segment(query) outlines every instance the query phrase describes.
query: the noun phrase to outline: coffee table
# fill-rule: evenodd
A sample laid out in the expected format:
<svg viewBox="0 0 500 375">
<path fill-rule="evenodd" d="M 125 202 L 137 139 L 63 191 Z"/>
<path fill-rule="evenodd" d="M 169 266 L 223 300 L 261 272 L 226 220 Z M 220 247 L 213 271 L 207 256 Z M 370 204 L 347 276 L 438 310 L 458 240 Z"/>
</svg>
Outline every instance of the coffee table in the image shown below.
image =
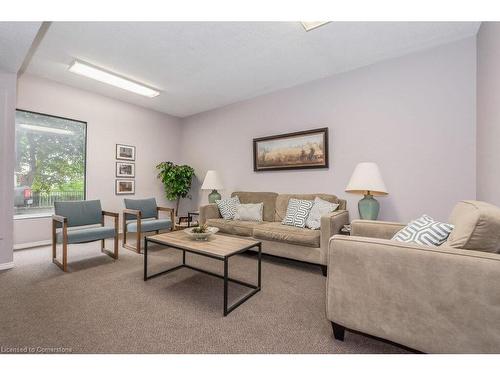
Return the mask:
<svg viewBox="0 0 500 375">
<path fill-rule="evenodd" d="M 261 242 L 248 239 L 238 238 L 215 234 L 205 241 L 198 241 L 191 239 L 184 231 L 175 231 L 146 237 L 144 249 L 144 281 L 157 277 L 182 268 L 187 268 L 220 278 L 224 280 L 224 301 L 223 314 L 226 316 L 239 306 L 261 290 Z M 256 285 L 228 277 L 229 269 L 229 258 L 233 256 L 244 252 L 255 247 L 258 248 L 258 254 L 257 269 L 258 273 Z M 165 246 L 169 248 L 183 251 L 182 264 L 148 276 L 147 268 L 148 260 L 148 243 L 154 243 Z M 224 271 L 223 275 L 218 274 L 186 264 L 186 252 L 196 254 L 218 260 L 223 262 L 224 266 Z M 250 292 L 228 307 L 228 287 L 229 281 L 252 289 Z"/>
</svg>

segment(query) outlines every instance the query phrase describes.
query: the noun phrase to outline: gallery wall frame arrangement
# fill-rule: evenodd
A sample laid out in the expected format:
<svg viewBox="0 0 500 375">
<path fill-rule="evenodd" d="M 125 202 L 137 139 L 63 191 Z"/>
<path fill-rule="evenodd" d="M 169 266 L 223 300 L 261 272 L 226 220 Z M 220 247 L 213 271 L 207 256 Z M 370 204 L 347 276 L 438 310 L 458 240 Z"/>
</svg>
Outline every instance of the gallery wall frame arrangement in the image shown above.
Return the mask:
<svg viewBox="0 0 500 375">
<path fill-rule="evenodd" d="M 125 178 L 134 178 L 135 176 L 135 163 L 123 162 L 116 162 L 116 177 Z"/>
<path fill-rule="evenodd" d="M 120 144 L 116 144 L 116 159 L 119 160 L 135 161 L 136 153 L 136 148 L 137 147 L 128 145 Z"/>
<path fill-rule="evenodd" d="M 254 171 L 258 172 L 265 171 L 306 169 L 329 168 L 328 131 L 327 127 L 263 137 L 253 139 L 253 155 Z"/>
<path fill-rule="evenodd" d="M 136 146 L 121 144 L 116 144 L 116 157 L 115 170 L 115 174 L 117 178 L 115 181 L 115 195 L 135 195 L 135 163 L 130 162 L 136 160 Z"/>
<path fill-rule="evenodd" d="M 116 179 L 115 182 L 115 194 L 118 195 L 131 195 L 135 194 L 135 180 Z"/>
</svg>

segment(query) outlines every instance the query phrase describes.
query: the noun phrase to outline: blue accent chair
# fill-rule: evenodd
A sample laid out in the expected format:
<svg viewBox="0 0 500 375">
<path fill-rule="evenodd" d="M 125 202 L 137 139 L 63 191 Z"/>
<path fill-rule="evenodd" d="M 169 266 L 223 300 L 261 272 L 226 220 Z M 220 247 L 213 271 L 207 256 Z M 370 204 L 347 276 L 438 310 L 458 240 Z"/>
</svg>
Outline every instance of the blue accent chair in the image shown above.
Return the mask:
<svg viewBox="0 0 500 375">
<path fill-rule="evenodd" d="M 90 200 L 86 201 L 76 201 L 54 202 L 55 213 L 52 217 L 52 261 L 65 272 L 67 272 L 67 250 L 68 244 L 86 243 L 101 240 L 101 251 L 113 258 L 118 259 L 118 227 L 119 214 L 111 212 L 103 211 L 99 200 Z M 114 252 L 105 249 L 105 239 L 114 238 Z M 62 263 L 57 260 L 56 244 L 62 244 Z M 114 217 L 114 227 L 105 226 L 105 216 Z"/>
<path fill-rule="evenodd" d="M 155 232 L 158 234 L 160 230 L 173 230 L 174 222 L 174 210 L 171 208 L 161 207 L 157 206 L 156 198 L 149 198 L 145 199 L 124 199 L 125 208 L 123 212 L 123 247 L 141 253 L 141 234 L 148 232 Z M 127 233 L 136 233 L 136 244 L 135 246 L 127 244 Z M 167 212 L 170 214 L 169 218 L 159 218 L 159 212 L 161 211 Z"/>
</svg>

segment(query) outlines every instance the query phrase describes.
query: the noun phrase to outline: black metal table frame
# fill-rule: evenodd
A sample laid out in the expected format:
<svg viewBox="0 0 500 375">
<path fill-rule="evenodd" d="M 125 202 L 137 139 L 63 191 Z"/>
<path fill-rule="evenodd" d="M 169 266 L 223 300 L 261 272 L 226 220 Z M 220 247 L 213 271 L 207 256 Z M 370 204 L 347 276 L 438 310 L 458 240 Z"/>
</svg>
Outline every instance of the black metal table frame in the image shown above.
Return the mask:
<svg viewBox="0 0 500 375">
<path fill-rule="evenodd" d="M 226 316 L 235 309 L 261 290 L 261 258 L 262 260 L 261 242 L 242 249 L 228 256 L 218 256 L 213 254 L 209 254 L 192 249 L 184 248 L 159 241 L 147 237 L 145 238 L 144 255 L 144 281 L 175 271 L 182 268 L 187 268 L 213 276 L 220 278 L 224 280 L 224 316 Z M 240 280 L 228 277 L 229 267 L 229 258 L 235 255 L 240 254 L 255 247 L 258 247 L 258 267 L 257 286 Z M 154 243 L 174 249 L 183 251 L 182 264 L 160 272 L 150 275 L 147 274 L 148 251 L 148 242 Z M 222 275 L 186 264 L 186 252 L 195 254 L 223 261 L 224 265 L 224 274 Z M 229 281 L 252 289 L 252 291 L 248 293 L 230 306 L 228 306 L 228 287 Z"/>
</svg>

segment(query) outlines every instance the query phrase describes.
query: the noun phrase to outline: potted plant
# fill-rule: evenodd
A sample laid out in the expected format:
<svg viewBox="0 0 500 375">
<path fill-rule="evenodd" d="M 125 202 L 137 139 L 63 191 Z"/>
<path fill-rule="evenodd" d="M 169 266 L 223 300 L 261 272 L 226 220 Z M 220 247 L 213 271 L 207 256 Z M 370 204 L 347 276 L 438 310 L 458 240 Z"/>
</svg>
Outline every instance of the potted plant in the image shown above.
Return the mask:
<svg viewBox="0 0 500 375">
<path fill-rule="evenodd" d="M 180 199 L 183 198 L 189 197 L 188 194 L 190 190 L 193 176 L 195 175 L 193 168 L 187 165 L 177 165 L 169 161 L 167 162 L 163 162 L 157 165 L 155 169 L 159 170 L 158 177 L 164 185 L 165 192 L 167 200 L 176 201 L 176 208 L 175 213 L 178 215 Z"/>
</svg>

